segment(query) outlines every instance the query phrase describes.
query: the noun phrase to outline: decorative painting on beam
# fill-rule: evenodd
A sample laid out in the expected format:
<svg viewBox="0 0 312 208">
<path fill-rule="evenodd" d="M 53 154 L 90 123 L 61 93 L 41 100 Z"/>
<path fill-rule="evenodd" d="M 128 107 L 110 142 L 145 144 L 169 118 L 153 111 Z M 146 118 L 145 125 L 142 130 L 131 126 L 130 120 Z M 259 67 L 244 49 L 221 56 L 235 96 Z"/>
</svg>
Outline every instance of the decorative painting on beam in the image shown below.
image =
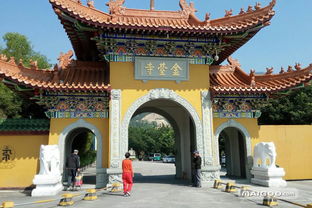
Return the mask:
<svg viewBox="0 0 312 208">
<path fill-rule="evenodd" d="M 268 98 L 264 95 L 246 96 L 232 95 L 228 95 L 230 96 L 222 96 L 214 97 L 213 100 L 213 116 L 216 118 L 258 118 L 262 115 L 261 114 L 260 108 L 266 103 L 267 99 Z"/>
<path fill-rule="evenodd" d="M 222 39 L 217 37 L 213 38 L 179 38 L 172 37 L 162 38 L 157 38 L 149 36 L 140 36 L 120 34 L 102 34 L 92 39 L 92 40 L 96 41 L 96 45 L 100 52 L 102 57 L 107 61 L 120 62 L 134 62 L 136 56 L 163 57 L 174 57 L 187 58 L 191 64 L 212 64 L 213 62 L 228 44 L 222 42 Z"/>
<path fill-rule="evenodd" d="M 47 108 L 46 115 L 49 118 L 108 118 L 109 114 L 108 112 L 109 106 L 109 98 L 107 94 L 91 94 L 91 95 L 84 93 L 78 94 L 80 93 L 73 94 L 65 93 L 59 94 L 61 93 L 47 93 L 47 94 L 34 98 L 40 100 L 36 103 L 43 105 Z"/>
</svg>

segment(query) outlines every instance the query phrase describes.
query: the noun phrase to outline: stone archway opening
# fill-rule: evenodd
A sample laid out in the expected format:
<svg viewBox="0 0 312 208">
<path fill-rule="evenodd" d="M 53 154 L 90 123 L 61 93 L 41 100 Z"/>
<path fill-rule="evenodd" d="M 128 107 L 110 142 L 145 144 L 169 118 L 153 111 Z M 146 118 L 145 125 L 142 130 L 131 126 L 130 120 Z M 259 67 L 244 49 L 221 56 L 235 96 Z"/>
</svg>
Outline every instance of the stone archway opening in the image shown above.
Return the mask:
<svg viewBox="0 0 312 208">
<path fill-rule="evenodd" d="M 93 168 L 92 173 L 93 181 L 96 181 L 96 188 L 103 188 L 106 184 L 105 176 L 105 172 L 102 166 L 102 136 L 100 132 L 97 127 L 88 122 L 87 123 L 84 119 L 80 119 L 65 128 L 60 135 L 59 140 L 59 146 L 61 159 L 60 170 L 63 176 L 63 181 L 66 180 L 67 173 L 65 169 L 66 161 L 66 157 L 73 149 L 72 145 L 74 141 L 75 137 L 76 137 L 80 134 L 88 133 L 93 135 L 94 141 L 94 149 L 96 149 L 96 164 Z M 90 186 L 93 187 L 94 183 Z M 96 179 L 93 179 L 95 175 Z"/>
<path fill-rule="evenodd" d="M 143 162 L 140 164 L 145 164 L 145 168 L 151 169 L 146 171 L 148 172 L 137 173 L 136 181 L 139 182 L 153 181 L 154 182 L 165 182 L 162 180 L 166 180 L 170 183 L 174 183 L 174 178 L 179 179 L 184 179 L 184 182 L 191 181 L 191 156 L 193 151 L 196 150 L 196 132 L 194 123 L 188 111 L 181 105 L 174 101 L 166 99 L 157 99 L 146 102 L 136 110 L 132 116 L 132 119 L 143 114 L 153 113 L 162 116 L 170 125 L 174 134 L 173 143 L 173 151 L 167 153 L 175 156 L 175 162 L 170 164 L 163 164 L 163 161 L 155 162 Z M 144 153 L 147 160 L 150 155 L 158 152 L 150 152 L 148 151 Z M 128 136 L 129 140 L 131 140 L 131 131 L 129 131 L 131 123 L 128 128 L 129 135 Z M 131 141 L 128 141 L 128 147 L 131 148 Z"/>
<path fill-rule="evenodd" d="M 220 133 L 218 138 L 219 142 L 219 156 L 221 168 L 221 177 L 226 177 L 234 179 L 246 179 L 248 176 L 247 159 L 246 139 L 244 134 L 237 128 L 233 127 L 228 127 L 223 129 Z"/>
<path fill-rule="evenodd" d="M 72 130 L 68 133 L 65 139 L 64 158 L 63 173 L 63 181 L 66 183 L 68 179 L 68 171 L 66 168 L 66 162 L 68 157 L 72 154 L 75 149 L 79 151 L 81 171 L 83 171 L 84 177 L 84 184 L 95 185 L 96 183 L 96 169 L 97 147 L 97 140 L 95 135 L 89 128 L 80 127 Z"/>
<path fill-rule="evenodd" d="M 80 127 L 72 130 L 68 133 L 65 139 L 64 157 L 63 170 L 63 182 L 67 183 L 68 179 L 68 171 L 66 168 L 66 162 L 68 157 L 72 154 L 74 150 L 78 150 L 79 152 L 81 171 L 83 172 L 84 176 L 83 180 L 85 185 L 96 185 L 96 180 L 97 146 L 97 139 L 94 133 L 90 129 L 82 127 Z"/>
</svg>

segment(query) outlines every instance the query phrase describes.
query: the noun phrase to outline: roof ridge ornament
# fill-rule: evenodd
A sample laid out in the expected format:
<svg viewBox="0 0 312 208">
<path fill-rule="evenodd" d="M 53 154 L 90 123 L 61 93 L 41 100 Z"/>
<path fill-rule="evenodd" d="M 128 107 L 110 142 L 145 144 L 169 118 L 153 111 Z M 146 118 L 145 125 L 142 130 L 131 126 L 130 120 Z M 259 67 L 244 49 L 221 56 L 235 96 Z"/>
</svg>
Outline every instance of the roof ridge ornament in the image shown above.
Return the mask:
<svg viewBox="0 0 312 208">
<path fill-rule="evenodd" d="M 300 63 L 296 63 L 294 68 L 298 71 L 302 70 L 301 69 L 301 64 Z"/>
<path fill-rule="evenodd" d="M 264 74 L 268 75 L 271 75 L 273 72 L 274 68 L 272 67 L 270 68 L 266 68 L 266 73 Z"/>
<path fill-rule="evenodd" d="M 195 9 L 194 2 L 190 2 L 189 4 L 185 1 L 187 0 L 180 0 L 179 3 L 181 10 L 182 8 L 182 13 L 186 16 L 188 17 L 190 15 L 194 15 L 195 13 L 196 11 L 197 13 L 197 9 Z"/>
<path fill-rule="evenodd" d="M 94 3 L 94 1 L 92 0 L 87 0 L 87 5 L 89 8 L 93 8 L 94 9 L 95 8 Z"/>
<path fill-rule="evenodd" d="M 227 60 L 229 64 L 230 65 L 235 67 L 239 67 L 240 69 L 241 65 L 240 62 L 236 59 L 235 59 L 231 56 L 230 55 L 227 59 Z"/>
<path fill-rule="evenodd" d="M 15 65 L 16 65 L 15 58 L 16 57 L 11 56 L 9 59 L 8 63 Z"/>
<path fill-rule="evenodd" d="M 38 64 L 37 60 L 34 60 L 30 59 L 30 65 L 31 69 L 36 70 L 40 69 L 38 68 Z"/>
<path fill-rule="evenodd" d="M 257 2 L 254 8 L 256 9 L 254 10 L 258 10 L 261 9 L 261 3 Z"/>
<path fill-rule="evenodd" d="M 285 73 L 285 71 L 283 67 L 281 67 L 281 69 L 279 73 L 281 74 Z"/>
<path fill-rule="evenodd" d="M 225 16 L 223 17 L 231 17 L 233 14 L 233 9 L 229 9 L 231 10 L 225 10 Z"/>
<path fill-rule="evenodd" d="M 211 16 L 211 15 L 212 14 L 207 12 L 205 15 L 205 21 L 209 21 Z"/>
<path fill-rule="evenodd" d="M 241 15 L 246 13 L 244 9 L 245 8 L 241 8 L 239 14 Z"/>
<path fill-rule="evenodd" d="M 270 2 L 270 6 L 273 7 L 276 5 L 277 0 L 273 0 Z"/>
<path fill-rule="evenodd" d="M 251 68 L 249 76 L 250 78 L 250 86 L 252 86 L 252 87 L 256 85 L 255 76 L 255 71 L 256 70 L 252 69 Z"/>
<path fill-rule="evenodd" d="M 7 62 L 8 59 L 6 55 L 4 54 L 0 54 L 0 60 L 3 61 Z"/>
<path fill-rule="evenodd" d="M 125 0 L 109 0 L 109 2 L 105 5 L 109 7 L 109 11 L 111 15 L 116 15 L 114 14 L 120 15 L 124 13 L 125 9 L 126 8 L 122 5 L 125 3 Z"/>
<path fill-rule="evenodd" d="M 253 12 L 253 7 L 250 5 L 249 4 L 247 11 L 247 13 L 249 13 Z"/>
<path fill-rule="evenodd" d="M 64 54 L 64 53 L 61 52 L 59 57 L 58 60 L 59 61 L 58 65 L 58 69 L 61 70 L 65 69 L 73 60 L 71 59 L 73 55 L 73 51 L 71 50 L 68 51 L 68 52 Z"/>
</svg>

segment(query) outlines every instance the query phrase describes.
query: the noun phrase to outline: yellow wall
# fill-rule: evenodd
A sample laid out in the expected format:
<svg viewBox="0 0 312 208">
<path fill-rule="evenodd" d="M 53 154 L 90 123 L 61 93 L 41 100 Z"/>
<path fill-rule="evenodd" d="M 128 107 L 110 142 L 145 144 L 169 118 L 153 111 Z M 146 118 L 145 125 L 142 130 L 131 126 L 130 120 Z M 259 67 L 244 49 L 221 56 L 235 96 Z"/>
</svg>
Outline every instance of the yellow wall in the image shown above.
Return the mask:
<svg viewBox="0 0 312 208">
<path fill-rule="evenodd" d="M 277 159 L 276 164 L 285 169 L 286 174 L 285 179 L 289 180 L 300 179 L 312 179 L 312 158 L 311 154 L 312 148 L 312 125 L 293 125 L 289 126 L 284 125 L 278 126 L 271 126 L 263 125 L 265 126 L 260 126 L 259 139 L 256 139 L 256 142 L 269 142 L 273 141 L 275 143 L 277 154 Z"/>
<path fill-rule="evenodd" d="M 107 168 L 108 166 L 109 152 L 109 119 L 99 118 L 89 118 L 85 119 L 82 119 L 89 123 L 93 125 L 100 131 L 102 138 L 102 149 L 103 147 L 102 162 L 103 168 Z M 61 132 L 63 132 L 66 127 L 74 123 L 80 119 L 51 119 L 49 141 L 47 142 L 51 145 L 54 144 L 58 144 L 59 140 L 59 135 L 60 137 Z"/>
<path fill-rule="evenodd" d="M 42 144 L 46 145 L 48 142 L 48 135 L 0 135 L 0 148 L 4 145 L 8 145 L 12 147 L 14 151 L 15 155 L 15 159 L 13 161 L 14 166 L 11 169 L 3 168 L 3 164 L 0 164 L 1 169 L 0 170 L 0 187 L 3 188 L 11 187 L 9 188 L 26 187 L 32 185 L 32 181 L 34 177 L 39 171 L 39 160 L 38 160 L 40 152 L 40 145 Z"/>
<path fill-rule="evenodd" d="M 120 63 L 114 62 L 110 62 L 110 82 L 113 89 L 122 89 L 122 104 L 121 111 L 122 119 L 130 105 L 139 98 L 147 94 L 149 90 L 157 88 L 166 88 L 174 90 L 178 94 L 188 101 L 196 110 L 201 119 L 201 102 L 200 91 L 209 89 L 209 65 L 190 65 L 189 80 L 178 83 L 174 81 L 163 81 L 151 80 L 145 83 L 141 80 L 134 80 L 134 63 L 128 62 Z"/>
<path fill-rule="evenodd" d="M 276 147 L 277 155 L 277 159 L 276 163 L 281 167 L 285 169 L 286 174 L 284 179 L 289 180 L 312 179 L 312 157 L 310 153 L 312 149 L 312 125 L 270 125 L 258 126 L 257 119 L 233 119 L 245 127 L 249 133 L 251 137 L 252 152 L 255 145 L 260 142 L 274 142 Z M 228 122 L 228 119 L 213 118 L 214 132 L 223 123 Z"/>
</svg>

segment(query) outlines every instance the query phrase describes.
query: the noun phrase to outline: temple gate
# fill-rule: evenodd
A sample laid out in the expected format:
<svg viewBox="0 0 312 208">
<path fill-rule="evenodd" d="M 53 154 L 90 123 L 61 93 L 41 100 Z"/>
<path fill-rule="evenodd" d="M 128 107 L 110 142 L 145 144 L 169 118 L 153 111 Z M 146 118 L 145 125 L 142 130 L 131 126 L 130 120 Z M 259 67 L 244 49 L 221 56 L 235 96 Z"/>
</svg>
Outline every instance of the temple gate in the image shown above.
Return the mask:
<svg viewBox="0 0 312 208">
<path fill-rule="evenodd" d="M 263 28 L 269 25 L 271 18 L 276 14 L 273 10 L 276 0 L 271 1 L 268 6 L 262 8 L 259 4 L 241 10 L 239 14 L 233 15 L 232 10 L 226 12 L 224 18 L 210 19 L 208 12 L 202 21 L 195 16 L 196 9 L 193 3 L 188 4 L 185 0 L 179 0 L 181 11 L 156 11 L 152 0 L 150 10 L 129 9 L 124 6 L 124 0 L 111 0 L 107 3 L 109 14 L 95 9 L 93 1 L 88 1 L 87 5 L 83 5 L 80 0 L 49 0 L 56 14 L 64 27 L 75 50 L 60 54 L 58 63 L 53 69 L 39 70 L 36 62 L 32 62 L 31 67 L 26 67 L 13 57 L 0 56 L 0 74 L 6 84 L 20 91 L 26 90 L 36 102 L 46 108 L 46 115 L 50 120 L 50 129 L 46 144 L 58 144 L 61 151 L 62 163 L 66 155 L 65 146 L 73 132 L 85 129 L 93 133 L 97 142 L 97 188 L 103 187 L 110 183 L 121 180 L 121 161 L 128 148 L 128 130 L 130 119 L 139 113 L 150 111 L 162 114 L 171 120 L 177 135 L 177 176 L 190 178 L 191 162 L 191 151 L 198 150 L 203 158 L 202 171 L 202 181 L 207 182 L 220 177 L 219 138 L 223 131 L 230 137 L 237 136 L 228 143 L 238 147 L 231 150 L 233 154 L 230 173 L 249 178 L 252 165 L 251 150 L 260 134 L 257 119 L 261 115 L 260 108 L 267 100 L 274 93 L 307 84 L 312 78 L 311 65 L 303 69 L 298 63 L 295 67 L 289 67 L 287 71 L 282 68 L 280 74 L 273 74 L 273 68 L 268 68 L 266 73 L 260 75 L 251 70 L 249 74 L 245 73 L 238 61 L 229 56 L 247 42 Z M 228 65 L 219 65 L 227 59 Z M 238 164 L 240 168 L 236 170 L 233 165 Z M 76 60 L 71 59 L 75 51 Z M 240 145 L 241 153 L 236 153 Z M 243 160 L 237 159 L 240 154 Z"/>
</svg>

